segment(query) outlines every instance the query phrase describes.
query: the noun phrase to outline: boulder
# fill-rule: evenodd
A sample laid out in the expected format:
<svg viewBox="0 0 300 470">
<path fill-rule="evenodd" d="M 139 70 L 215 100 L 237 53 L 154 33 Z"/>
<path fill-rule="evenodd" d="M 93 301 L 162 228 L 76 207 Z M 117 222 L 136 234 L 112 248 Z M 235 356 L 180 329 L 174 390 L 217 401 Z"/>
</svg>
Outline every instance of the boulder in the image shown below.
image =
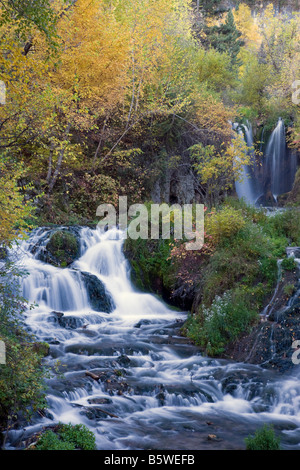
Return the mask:
<svg viewBox="0 0 300 470">
<path fill-rule="evenodd" d="M 80 245 L 78 235 L 74 229 L 68 228 L 65 228 L 54 231 L 51 235 L 45 246 L 41 247 L 38 253 L 37 258 L 42 261 L 57 267 L 66 267 L 73 263 L 80 255 Z"/>
<path fill-rule="evenodd" d="M 84 283 L 87 293 L 90 304 L 94 311 L 101 312 L 110 313 L 114 310 L 115 306 L 111 295 L 107 292 L 105 287 L 103 283 L 96 276 L 86 272 L 81 272 L 81 278 Z"/>
</svg>

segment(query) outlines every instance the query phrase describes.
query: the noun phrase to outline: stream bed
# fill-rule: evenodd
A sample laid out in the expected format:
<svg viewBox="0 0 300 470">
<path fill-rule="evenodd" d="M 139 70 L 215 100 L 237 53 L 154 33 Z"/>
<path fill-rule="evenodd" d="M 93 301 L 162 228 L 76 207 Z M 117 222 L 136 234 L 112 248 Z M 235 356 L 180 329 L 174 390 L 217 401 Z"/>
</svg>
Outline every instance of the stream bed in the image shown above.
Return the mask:
<svg viewBox="0 0 300 470">
<path fill-rule="evenodd" d="M 273 424 L 283 449 L 300 449 L 300 370 L 296 366 L 286 375 L 254 365 L 204 357 L 199 349 L 179 333 L 187 316 L 187 312 L 180 312 L 166 305 L 155 296 L 137 291 L 130 281 L 130 267 L 122 252 L 124 234 L 116 228 L 105 232 L 87 227 L 79 227 L 78 232 L 80 243 L 80 257 L 66 268 L 55 267 L 40 260 L 53 229 L 39 228 L 17 248 L 18 263 L 26 268 L 28 275 L 22 281 L 23 296 L 38 306 L 26 313 L 26 325 L 39 341 L 47 342 L 51 347 L 45 360 L 53 369 L 58 360 L 60 374 L 54 373 L 47 381 L 47 397 L 48 409 L 41 415 L 34 416 L 30 425 L 10 432 L 7 449 L 21 448 L 30 437 L 41 429 L 59 422 L 85 425 L 94 432 L 98 450 L 190 450 L 245 449 L 244 439 L 265 423 Z"/>
</svg>

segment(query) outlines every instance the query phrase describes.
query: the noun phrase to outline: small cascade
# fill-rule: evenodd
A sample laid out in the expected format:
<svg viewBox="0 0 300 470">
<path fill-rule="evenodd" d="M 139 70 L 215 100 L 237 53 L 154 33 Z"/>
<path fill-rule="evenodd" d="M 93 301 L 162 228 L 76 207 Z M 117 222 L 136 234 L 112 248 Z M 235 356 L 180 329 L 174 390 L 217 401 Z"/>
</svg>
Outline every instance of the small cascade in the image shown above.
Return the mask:
<svg viewBox="0 0 300 470">
<path fill-rule="evenodd" d="M 287 378 L 256 365 L 205 357 L 200 350 L 179 333 L 188 314 L 170 308 L 154 296 L 136 290 L 130 280 L 130 267 L 123 253 L 124 233 L 116 228 L 106 231 L 82 227 L 77 232 L 80 243 L 80 257 L 66 268 L 57 268 L 38 259 L 51 234 L 51 229 L 38 229 L 12 254 L 29 274 L 22 281 L 22 291 L 30 303 L 37 302 L 37 307 L 26 312 L 26 324 L 39 341 L 46 341 L 51 348 L 46 360 L 53 373 L 47 383 L 47 409 L 44 415 L 36 414 L 29 425 L 9 432 L 6 449 L 23 448 L 28 439 L 45 427 L 54 426 L 59 422 L 85 425 L 95 434 L 97 450 L 161 449 L 241 449 L 244 445 L 244 438 L 253 433 L 265 423 L 273 424 L 279 432 L 285 449 L 300 449 L 300 407 L 296 395 L 300 393 L 299 370 Z M 91 285 L 98 296 L 110 298 L 109 308 L 96 308 L 90 296 Z M 217 434 L 216 442 L 207 440 L 209 434 Z M 56 373 L 57 361 L 60 369 Z M 89 374 L 96 376 L 96 381 Z"/>
<path fill-rule="evenodd" d="M 291 247 L 287 248 L 287 256 L 293 258 L 297 266 L 299 282 L 295 292 L 289 300 L 287 307 L 290 308 L 294 306 L 295 305 L 300 303 L 300 247 Z"/>
<path fill-rule="evenodd" d="M 273 313 L 275 306 L 275 299 L 276 299 L 280 284 L 282 276 L 282 274 L 281 265 L 283 260 L 279 259 L 277 262 L 277 273 L 278 271 L 277 277 L 277 281 L 275 289 L 272 297 L 270 301 L 266 306 L 261 314 L 262 319 L 266 319 Z"/>
</svg>

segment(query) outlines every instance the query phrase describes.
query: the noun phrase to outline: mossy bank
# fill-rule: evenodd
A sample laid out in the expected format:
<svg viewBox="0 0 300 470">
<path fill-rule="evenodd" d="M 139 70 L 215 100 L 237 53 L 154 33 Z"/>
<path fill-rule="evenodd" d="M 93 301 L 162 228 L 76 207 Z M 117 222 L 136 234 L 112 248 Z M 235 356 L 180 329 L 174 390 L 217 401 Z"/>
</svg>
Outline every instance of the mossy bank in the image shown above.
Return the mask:
<svg viewBox="0 0 300 470">
<path fill-rule="evenodd" d="M 260 314 L 271 300 L 278 281 L 278 260 L 281 260 L 287 271 L 290 265 L 295 263 L 287 258 L 287 247 L 300 245 L 300 211 L 294 208 L 268 214 L 265 209 L 256 209 L 232 198 L 225 201 L 221 206 L 207 210 L 205 217 L 205 245 L 201 251 L 185 251 L 183 241 L 165 240 L 125 240 L 124 251 L 132 265 L 132 280 L 136 285 L 159 295 L 165 300 L 189 312 L 187 320 L 181 332 L 194 341 L 207 354 L 215 356 L 228 356 L 230 349 L 253 330 L 260 322 Z M 286 297 L 294 291 L 297 277 L 283 277 L 282 291 Z"/>
</svg>

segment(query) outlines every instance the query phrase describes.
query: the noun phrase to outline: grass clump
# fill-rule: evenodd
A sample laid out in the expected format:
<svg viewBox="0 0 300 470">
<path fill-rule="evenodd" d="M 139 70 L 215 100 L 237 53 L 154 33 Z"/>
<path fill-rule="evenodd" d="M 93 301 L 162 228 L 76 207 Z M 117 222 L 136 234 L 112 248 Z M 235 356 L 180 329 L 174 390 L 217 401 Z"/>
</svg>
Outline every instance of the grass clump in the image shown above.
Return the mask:
<svg viewBox="0 0 300 470">
<path fill-rule="evenodd" d="M 294 259 L 294 257 L 288 257 L 283 259 L 281 264 L 281 268 L 288 271 L 294 271 L 292 270 L 296 269 L 297 265 Z"/>
<path fill-rule="evenodd" d="M 59 424 L 55 430 L 55 433 L 53 430 L 49 430 L 42 434 L 35 448 L 37 450 L 96 450 L 95 437 L 93 433 L 89 431 L 87 427 L 81 424 L 76 425 L 66 424 Z"/>
<path fill-rule="evenodd" d="M 273 427 L 265 424 L 262 428 L 256 431 L 254 436 L 250 436 L 245 439 L 246 447 L 247 450 L 280 450 L 280 439 L 276 437 Z"/>
</svg>

